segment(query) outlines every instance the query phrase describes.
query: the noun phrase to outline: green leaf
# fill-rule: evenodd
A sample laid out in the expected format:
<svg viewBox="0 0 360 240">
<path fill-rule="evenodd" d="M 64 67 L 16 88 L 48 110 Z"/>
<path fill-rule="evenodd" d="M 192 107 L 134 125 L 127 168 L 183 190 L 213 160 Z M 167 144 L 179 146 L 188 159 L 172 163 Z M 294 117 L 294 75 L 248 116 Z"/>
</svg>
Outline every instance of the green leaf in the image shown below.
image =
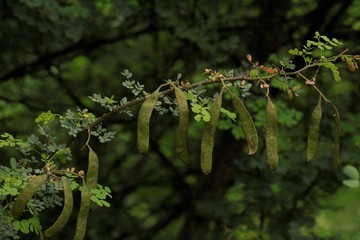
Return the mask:
<svg viewBox="0 0 360 240">
<path fill-rule="evenodd" d="M 236 119 L 236 113 L 234 113 L 224 108 L 221 108 L 221 112 L 231 119 L 231 120 L 235 121 Z"/>
<path fill-rule="evenodd" d="M 49 125 L 55 118 L 55 114 L 53 114 L 49 109 L 49 111 L 41 113 L 35 120 L 35 122 L 39 124 L 39 123 L 43 123 L 45 125 Z"/>
<path fill-rule="evenodd" d="M 21 232 L 25 233 L 26 234 L 30 232 L 29 228 L 29 224 L 27 220 L 22 220 L 20 223 L 21 229 L 20 227 Z"/>
<path fill-rule="evenodd" d="M 191 107 L 192 105 L 191 110 L 195 113 L 200 113 L 201 111 L 201 107 L 202 109 L 201 105 L 200 105 L 196 103 L 191 103 Z"/>
<path fill-rule="evenodd" d="M 349 179 L 347 180 L 343 180 L 342 183 L 346 186 L 350 188 L 355 188 L 359 187 L 360 183 L 359 184 L 359 180 Z"/>
<path fill-rule="evenodd" d="M 17 163 L 15 158 L 13 156 L 10 160 L 10 165 L 15 171 L 17 168 Z"/>
<path fill-rule="evenodd" d="M 335 81 L 339 81 L 341 80 L 340 71 L 339 73 L 338 69 L 334 63 L 330 62 L 327 62 L 320 64 L 325 67 L 330 69 L 332 71 Z"/>
<path fill-rule="evenodd" d="M 258 77 L 258 73 L 259 71 L 255 69 L 254 69 L 250 71 L 250 76 L 251 78 L 255 78 Z"/>
<path fill-rule="evenodd" d="M 351 165 L 348 165 L 344 167 L 342 171 L 343 171 L 343 174 L 351 179 L 355 180 L 359 179 L 359 173 L 358 169 Z"/>
<path fill-rule="evenodd" d="M 289 54 L 296 55 L 298 54 L 299 50 L 296 48 L 292 49 L 290 49 L 289 52 Z"/>
<path fill-rule="evenodd" d="M 103 200 L 101 200 L 101 204 L 102 203 L 104 207 L 110 207 L 111 206 L 110 203 L 107 202 Z"/>
<path fill-rule="evenodd" d="M 320 36 L 324 41 L 329 42 L 330 42 L 330 39 L 326 36 Z"/>
<path fill-rule="evenodd" d="M 111 189 L 107 186 L 105 186 L 104 189 L 107 193 L 111 193 Z"/>
<path fill-rule="evenodd" d="M 201 116 L 202 115 L 198 114 L 194 116 L 194 118 L 198 123 L 201 119 Z"/>
<path fill-rule="evenodd" d="M 338 39 L 335 38 L 332 38 L 332 42 L 338 44 L 338 45 L 342 45 L 342 41 L 341 43 Z"/>
<path fill-rule="evenodd" d="M 93 195 L 90 197 L 91 201 L 92 201 L 98 205 L 98 206 L 102 207 L 103 206 L 102 202 L 95 196 Z"/>
<path fill-rule="evenodd" d="M 210 114 L 207 110 L 202 112 L 203 116 L 202 114 L 203 121 L 208 122 L 209 122 L 211 118 Z"/>
</svg>

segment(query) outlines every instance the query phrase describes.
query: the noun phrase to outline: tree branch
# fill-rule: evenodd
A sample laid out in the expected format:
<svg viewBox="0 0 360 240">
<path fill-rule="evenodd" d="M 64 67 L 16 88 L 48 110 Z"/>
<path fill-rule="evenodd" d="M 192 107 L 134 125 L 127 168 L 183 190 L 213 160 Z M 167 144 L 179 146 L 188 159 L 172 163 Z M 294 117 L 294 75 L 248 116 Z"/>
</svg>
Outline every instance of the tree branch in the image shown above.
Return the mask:
<svg viewBox="0 0 360 240">
<path fill-rule="evenodd" d="M 153 30 L 151 27 L 147 26 L 139 30 L 127 33 L 122 33 L 113 38 L 107 39 L 97 39 L 90 41 L 83 39 L 73 45 L 67 47 L 63 49 L 49 53 L 39 57 L 34 61 L 20 65 L 9 71 L 4 73 L 0 77 L 0 82 L 8 80 L 12 78 L 18 78 L 32 72 L 36 72 L 44 67 L 47 68 L 54 64 L 58 64 L 79 54 L 80 53 L 93 50 L 108 44 L 111 44 L 129 38 L 138 36 Z M 63 59 L 59 60 L 60 57 L 63 57 Z"/>
</svg>

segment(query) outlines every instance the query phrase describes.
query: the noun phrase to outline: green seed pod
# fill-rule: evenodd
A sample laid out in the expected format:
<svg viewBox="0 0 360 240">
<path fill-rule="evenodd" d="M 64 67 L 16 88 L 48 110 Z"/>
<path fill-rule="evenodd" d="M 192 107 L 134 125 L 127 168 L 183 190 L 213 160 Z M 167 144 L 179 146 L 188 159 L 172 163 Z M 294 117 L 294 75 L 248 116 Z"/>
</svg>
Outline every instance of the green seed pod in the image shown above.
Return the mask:
<svg viewBox="0 0 360 240">
<path fill-rule="evenodd" d="M 236 112 L 239 116 L 240 121 L 243 127 L 243 128 L 248 145 L 249 151 L 249 155 L 253 154 L 257 151 L 258 145 L 258 137 L 256 128 L 254 123 L 248 111 L 243 103 L 240 98 L 239 98 L 235 95 L 229 91 Z"/>
<path fill-rule="evenodd" d="M 77 217 L 76 230 L 75 235 L 73 239 L 76 240 L 83 240 L 85 236 L 89 211 L 91 206 L 90 207 L 91 202 L 90 198 L 90 194 L 87 187 L 87 184 L 83 180 L 83 185 L 81 193 L 81 200 L 79 212 Z"/>
<path fill-rule="evenodd" d="M 38 190 L 45 182 L 48 176 L 49 175 L 38 175 L 32 177 L 27 185 L 21 192 L 16 199 L 12 207 L 11 212 L 12 216 L 16 219 L 19 219 L 23 213 L 23 211 L 29 201 Z"/>
<path fill-rule="evenodd" d="M 311 121 L 308 134 L 307 147 L 306 153 L 307 159 L 307 161 L 310 161 L 314 156 L 316 152 L 318 144 L 320 123 L 322 116 L 321 97 L 320 95 L 318 102 L 318 103 L 314 109 L 311 116 Z"/>
<path fill-rule="evenodd" d="M 137 143 L 138 149 L 140 153 L 145 154 L 148 152 L 149 146 L 149 129 L 150 119 L 154 108 L 159 96 L 159 92 L 160 88 L 157 89 L 157 90 L 148 96 L 140 108 L 138 116 L 137 135 Z"/>
<path fill-rule="evenodd" d="M 338 167 L 340 161 L 339 157 L 340 147 L 340 115 L 338 110 L 335 105 L 334 105 L 331 103 L 334 112 L 335 124 L 335 137 L 333 149 L 333 161 L 332 163 L 334 171 L 336 171 Z"/>
<path fill-rule="evenodd" d="M 73 208 L 73 195 L 71 190 L 67 179 L 66 178 L 62 178 L 63 185 L 64 199 L 63 209 L 61 213 L 55 223 L 46 230 L 45 229 L 44 235 L 45 237 L 49 237 L 53 236 L 63 229 L 63 228 L 68 221 L 71 215 Z"/>
<path fill-rule="evenodd" d="M 268 100 L 266 110 L 266 114 L 265 135 L 266 145 L 267 163 L 271 170 L 276 170 L 276 169 L 278 165 L 278 155 L 277 134 L 277 127 L 278 129 L 277 123 L 278 119 L 276 106 L 274 104 L 269 97 Z"/>
<path fill-rule="evenodd" d="M 202 172 L 207 175 L 211 172 L 212 168 L 212 157 L 214 145 L 215 136 L 216 128 L 218 121 L 220 113 L 222 102 L 222 93 L 222 89 L 220 93 L 212 105 L 210 111 L 209 110 L 211 118 L 210 121 L 205 123 L 204 130 L 202 137 L 201 144 L 201 161 L 200 163 Z"/>
<path fill-rule="evenodd" d="M 99 160 L 97 155 L 90 146 L 88 146 L 89 150 L 88 163 L 87 177 L 86 178 L 88 187 L 91 189 L 97 188 L 97 184 L 99 167 Z"/>
<path fill-rule="evenodd" d="M 88 146 L 89 150 L 88 163 L 88 167 L 86 179 L 87 181 L 87 186 L 91 189 L 89 190 L 97 188 L 97 184 L 99 167 L 99 160 L 97 155 L 89 145 Z M 93 201 L 91 204 L 91 208 L 93 208 L 95 204 Z"/>
<path fill-rule="evenodd" d="M 181 161 L 190 166 L 191 165 L 191 161 L 187 150 L 187 140 L 186 140 L 189 122 L 189 111 L 186 96 L 184 92 L 180 89 L 176 87 L 175 88 L 175 93 L 178 105 L 179 111 L 179 123 L 178 128 L 176 133 L 175 146 L 175 151 L 177 155 L 177 156 Z"/>
</svg>

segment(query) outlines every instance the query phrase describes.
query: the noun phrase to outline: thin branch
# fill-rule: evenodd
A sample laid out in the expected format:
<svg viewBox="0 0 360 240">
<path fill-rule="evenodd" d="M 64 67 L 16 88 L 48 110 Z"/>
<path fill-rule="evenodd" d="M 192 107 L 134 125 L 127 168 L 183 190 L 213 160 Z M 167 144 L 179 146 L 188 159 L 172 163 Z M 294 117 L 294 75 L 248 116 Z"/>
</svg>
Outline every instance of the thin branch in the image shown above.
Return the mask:
<svg viewBox="0 0 360 240">
<path fill-rule="evenodd" d="M 297 75 L 303 71 L 318 65 L 318 63 L 313 63 L 315 64 L 310 64 L 296 71 L 292 72 L 277 73 L 272 75 L 255 77 L 244 76 L 246 75 L 241 76 L 225 78 L 218 78 L 214 80 L 207 79 L 200 82 L 195 83 L 191 84 L 188 84 L 178 87 L 182 90 L 186 90 L 193 89 L 197 87 L 213 84 L 222 84 L 225 82 L 234 82 L 240 80 L 253 81 L 257 81 L 261 80 L 263 81 L 272 79 L 278 76 L 282 76 Z M 118 113 L 143 102 L 144 102 L 147 97 L 146 95 L 145 97 L 137 98 L 131 101 L 130 101 L 123 105 L 117 107 L 111 112 L 104 113 L 101 117 L 97 118 L 88 128 L 92 129 L 97 125 L 106 120 L 115 113 Z M 168 95 L 173 92 L 174 92 L 174 88 L 170 88 L 161 92 L 160 91 L 160 95 Z M 163 84 L 163 86 L 167 84 Z"/>
</svg>

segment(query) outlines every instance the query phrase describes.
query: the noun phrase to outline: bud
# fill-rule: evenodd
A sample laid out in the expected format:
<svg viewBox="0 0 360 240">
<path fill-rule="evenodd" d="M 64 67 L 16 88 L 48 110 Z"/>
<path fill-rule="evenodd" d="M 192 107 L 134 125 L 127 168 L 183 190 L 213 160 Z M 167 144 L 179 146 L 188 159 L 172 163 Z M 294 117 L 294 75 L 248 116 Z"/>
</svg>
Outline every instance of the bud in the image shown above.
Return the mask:
<svg viewBox="0 0 360 240">
<path fill-rule="evenodd" d="M 252 62 L 252 56 L 249 54 L 247 54 L 246 57 L 249 62 Z"/>
</svg>

